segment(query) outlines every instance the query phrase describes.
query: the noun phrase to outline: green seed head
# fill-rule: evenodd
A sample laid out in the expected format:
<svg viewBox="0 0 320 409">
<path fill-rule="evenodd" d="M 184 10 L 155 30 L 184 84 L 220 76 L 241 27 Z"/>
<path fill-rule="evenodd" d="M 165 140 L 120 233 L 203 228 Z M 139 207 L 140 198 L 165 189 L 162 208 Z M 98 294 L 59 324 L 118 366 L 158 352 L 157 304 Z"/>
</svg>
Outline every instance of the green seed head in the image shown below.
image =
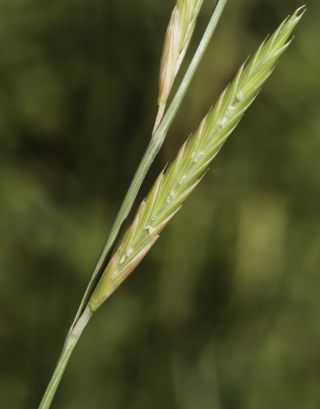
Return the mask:
<svg viewBox="0 0 320 409">
<path fill-rule="evenodd" d="M 184 202 L 200 181 L 210 164 L 239 122 L 256 97 L 264 83 L 272 72 L 279 58 L 288 47 L 291 41 L 290 36 L 303 15 L 304 8 L 300 8 L 291 16 L 286 19 L 269 39 L 264 41 L 251 59 L 241 67 L 234 79 L 226 88 L 215 105 L 202 121 L 198 129 L 182 146 L 176 158 L 167 171 L 160 174 L 146 199 L 142 203 L 132 224 L 126 232 L 100 280 L 89 302 L 90 309 L 94 311 L 104 302 L 136 267 L 145 256 L 158 238 L 161 231 L 169 221 L 179 210 Z"/>
</svg>

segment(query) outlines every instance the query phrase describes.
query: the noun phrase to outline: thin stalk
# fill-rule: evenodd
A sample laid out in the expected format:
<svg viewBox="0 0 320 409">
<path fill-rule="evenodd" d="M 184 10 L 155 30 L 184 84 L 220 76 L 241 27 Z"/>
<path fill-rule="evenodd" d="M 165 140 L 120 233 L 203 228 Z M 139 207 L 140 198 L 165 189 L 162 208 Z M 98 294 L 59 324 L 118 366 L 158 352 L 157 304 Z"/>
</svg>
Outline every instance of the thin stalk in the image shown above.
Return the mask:
<svg viewBox="0 0 320 409">
<path fill-rule="evenodd" d="M 180 85 L 169 107 L 159 125 L 153 134 L 149 144 L 129 188 L 113 225 L 106 243 L 100 256 L 85 292 L 71 328 L 75 325 L 78 319 L 86 305 L 96 283 L 97 279 L 101 273 L 111 250 L 118 236 L 119 232 L 133 205 L 142 184 L 149 169 L 162 146 L 167 134 L 198 67 L 213 35 L 226 5 L 227 0 L 218 0 L 205 32 L 192 60 Z"/>
<path fill-rule="evenodd" d="M 70 358 L 84 329 L 87 325 L 92 315 L 90 308 L 86 308 L 71 332 L 69 332 L 66 338 L 63 348 L 56 365 L 55 369 L 39 406 L 39 409 L 46 409 L 50 408 L 51 404 L 66 368 Z"/>
<path fill-rule="evenodd" d="M 68 337 L 66 341 L 65 345 L 58 360 L 57 364 L 51 379 L 46 391 L 40 404 L 39 409 L 46 409 L 50 408 L 50 406 L 54 397 L 62 377 L 71 355 L 77 343 L 76 338 Z"/>
</svg>

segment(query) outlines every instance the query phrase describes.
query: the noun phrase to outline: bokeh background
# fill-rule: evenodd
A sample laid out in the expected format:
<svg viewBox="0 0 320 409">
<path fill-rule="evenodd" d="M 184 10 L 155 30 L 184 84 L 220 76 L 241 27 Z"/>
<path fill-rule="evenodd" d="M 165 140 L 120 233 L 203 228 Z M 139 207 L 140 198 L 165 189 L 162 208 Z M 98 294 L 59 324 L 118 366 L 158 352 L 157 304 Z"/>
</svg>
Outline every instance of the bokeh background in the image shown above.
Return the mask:
<svg viewBox="0 0 320 409">
<path fill-rule="evenodd" d="M 53 407 L 71 409 L 284 409 L 317 409 L 320 404 L 320 223 L 319 216 L 320 194 L 320 78 L 319 28 L 320 2 L 308 1 L 309 10 L 297 32 L 295 41 L 259 98 L 225 147 L 209 173 L 182 211 L 163 233 L 161 239 L 140 267 L 99 312 L 88 328 L 71 361 Z M 168 0 L 55 0 L 0 0 L 0 374 L 0 407 L 7 409 L 36 408 L 53 368 L 68 328 L 117 210 L 148 141 L 155 113 L 159 63 L 163 37 L 174 1 Z M 143 188 L 145 193 L 161 167 L 173 158 L 179 146 L 196 126 L 241 63 L 299 2 L 295 0 L 230 0 L 224 16 L 165 144 Z M 207 1 L 200 18 L 191 53 L 207 22 L 213 2 Z"/>
</svg>

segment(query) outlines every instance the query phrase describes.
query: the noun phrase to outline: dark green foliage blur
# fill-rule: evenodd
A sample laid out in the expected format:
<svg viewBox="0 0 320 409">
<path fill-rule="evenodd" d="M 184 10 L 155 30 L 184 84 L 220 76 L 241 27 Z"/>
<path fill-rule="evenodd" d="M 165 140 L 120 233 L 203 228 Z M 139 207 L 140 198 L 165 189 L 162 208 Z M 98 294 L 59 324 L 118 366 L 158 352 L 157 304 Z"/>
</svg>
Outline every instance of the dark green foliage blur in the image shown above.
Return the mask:
<svg viewBox="0 0 320 409">
<path fill-rule="evenodd" d="M 319 30 L 320 2 L 309 1 L 309 10 L 296 33 L 296 39 L 260 96 L 183 210 L 168 227 L 146 260 L 99 312 L 88 328 L 70 363 L 53 407 L 72 409 L 318 409 L 320 404 L 320 158 L 320 76 Z M 156 109 L 158 70 L 163 36 L 174 1 L 168 0 L 0 0 L 0 375 L 0 409 L 36 408 L 51 374 L 68 328 L 117 210 L 147 143 Z M 230 0 L 225 14 L 164 147 L 143 188 L 145 193 L 164 163 L 173 158 L 179 146 L 196 126 L 241 63 L 299 2 L 295 0 Z M 209 15 L 213 1 L 207 1 L 194 39 L 199 39 Z"/>
</svg>

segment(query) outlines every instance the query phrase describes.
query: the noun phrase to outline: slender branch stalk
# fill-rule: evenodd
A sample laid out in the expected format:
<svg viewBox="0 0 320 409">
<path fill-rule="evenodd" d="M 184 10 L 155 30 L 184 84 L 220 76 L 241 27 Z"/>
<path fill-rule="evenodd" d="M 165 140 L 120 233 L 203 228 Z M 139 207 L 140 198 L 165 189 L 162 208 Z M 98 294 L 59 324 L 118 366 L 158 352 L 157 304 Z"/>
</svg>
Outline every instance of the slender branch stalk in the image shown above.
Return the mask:
<svg viewBox="0 0 320 409">
<path fill-rule="evenodd" d="M 54 397 L 58 387 L 67 365 L 71 355 L 76 345 L 78 340 L 69 336 L 68 336 L 65 344 L 62 351 L 51 379 L 38 409 L 46 409 L 50 408 L 50 406 Z"/>
<path fill-rule="evenodd" d="M 46 409 L 50 408 L 51 404 L 66 368 L 73 351 L 77 344 L 84 329 L 87 325 L 92 316 L 91 310 L 87 307 L 77 322 L 72 331 L 68 333 L 61 353 L 50 381 L 45 392 L 41 402 L 38 409 Z"/>
</svg>

